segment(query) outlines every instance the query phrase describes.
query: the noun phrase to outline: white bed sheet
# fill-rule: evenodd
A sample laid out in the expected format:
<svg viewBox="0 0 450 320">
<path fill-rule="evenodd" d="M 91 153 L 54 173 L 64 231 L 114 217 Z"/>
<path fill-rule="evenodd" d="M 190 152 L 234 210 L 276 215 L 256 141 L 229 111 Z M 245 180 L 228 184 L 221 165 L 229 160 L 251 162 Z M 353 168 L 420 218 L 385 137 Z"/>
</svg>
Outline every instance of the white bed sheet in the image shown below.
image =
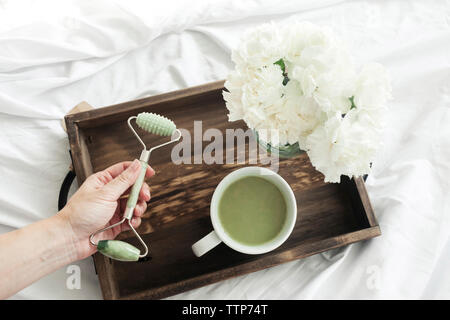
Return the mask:
<svg viewBox="0 0 450 320">
<path fill-rule="evenodd" d="M 67 138 L 59 123 L 64 114 L 82 100 L 99 107 L 187 87 L 225 78 L 232 65 L 229 55 L 244 29 L 269 21 L 306 20 L 331 27 L 347 41 L 358 64 L 369 61 L 379 61 L 388 68 L 393 80 L 393 99 L 384 138 L 385 148 L 379 154 L 366 185 L 383 234 L 377 238 L 187 292 L 171 298 L 232 299 L 311 299 L 450 298 L 450 208 L 449 204 L 450 146 L 450 1 L 444 1 L 166 1 L 53 1 L 15 1 L 0 1 L 0 232 L 7 232 L 55 214 L 59 187 L 70 163 Z M 71 290 L 65 285 L 69 275 L 65 266 L 15 295 L 13 299 L 91 299 L 102 298 L 91 258 L 75 263 L 81 269 L 81 288 Z"/>
</svg>

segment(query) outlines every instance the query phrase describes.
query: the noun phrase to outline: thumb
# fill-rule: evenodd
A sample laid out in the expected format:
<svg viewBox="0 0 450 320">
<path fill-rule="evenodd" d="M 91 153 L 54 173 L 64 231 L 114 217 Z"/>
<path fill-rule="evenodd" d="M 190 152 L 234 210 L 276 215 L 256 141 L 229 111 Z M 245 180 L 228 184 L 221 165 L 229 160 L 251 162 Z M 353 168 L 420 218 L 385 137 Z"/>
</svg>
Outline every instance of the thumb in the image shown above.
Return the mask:
<svg viewBox="0 0 450 320">
<path fill-rule="evenodd" d="M 137 178 L 141 169 L 141 165 L 140 161 L 136 159 L 132 163 L 128 168 L 121 173 L 115 178 L 103 187 L 103 192 L 108 195 L 108 197 L 112 198 L 113 200 L 117 200 L 125 191 L 133 185 Z"/>
</svg>

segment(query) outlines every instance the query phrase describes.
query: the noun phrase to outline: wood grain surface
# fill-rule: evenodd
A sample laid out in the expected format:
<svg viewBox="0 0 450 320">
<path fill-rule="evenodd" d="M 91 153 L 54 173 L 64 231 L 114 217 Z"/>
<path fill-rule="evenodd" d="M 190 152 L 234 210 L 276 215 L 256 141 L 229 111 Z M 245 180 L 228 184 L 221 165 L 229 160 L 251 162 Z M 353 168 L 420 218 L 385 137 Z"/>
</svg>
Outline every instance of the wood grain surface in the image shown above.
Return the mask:
<svg viewBox="0 0 450 320">
<path fill-rule="evenodd" d="M 225 151 L 217 157 L 226 160 L 227 153 L 237 160 L 238 152 L 225 143 L 227 129 L 247 129 L 242 121 L 228 122 L 226 109 L 222 97 L 223 81 L 108 107 L 66 116 L 66 121 L 73 160 L 79 183 L 83 182 L 91 173 L 105 168 L 117 162 L 138 158 L 142 148 L 127 126 L 126 119 L 143 111 L 159 113 L 173 120 L 181 128 L 191 133 L 191 153 L 185 156 L 185 163 L 176 164 L 171 161 L 172 146 L 156 150 L 151 156 L 150 163 L 157 173 L 148 182 L 151 187 L 152 198 L 138 231 L 149 246 L 151 258 L 135 263 L 117 262 L 96 253 L 94 260 L 105 299 L 128 299 L 161 298 L 242 274 L 252 272 L 358 241 L 381 235 L 362 178 L 342 180 L 341 184 L 327 184 L 323 182 L 323 176 L 313 168 L 305 152 L 294 158 L 278 160 L 279 173 L 290 185 L 297 199 L 298 217 L 293 233 L 281 247 L 269 253 L 261 255 L 247 255 L 236 252 L 222 244 L 202 257 L 195 257 L 190 246 L 213 229 L 209 216 L 209 204 L 215 188 L 222 178 L 234 170 L 246 165 L 274 166 L 269 155 L 253 157 L 256 145 L 251 138 L 246 140 L 245 163 L 194 163 L 211 141 L 194 140 L 194 121 L 202 121 L 203 132 L 212 127 L 224 133 L 223 145 Z M 165 138 L 139 131 L 148 146 L 153 146 L 169 140 Z M 118 236 L 139 247 L 139 243 L 130 232 Z"/>
</svg>

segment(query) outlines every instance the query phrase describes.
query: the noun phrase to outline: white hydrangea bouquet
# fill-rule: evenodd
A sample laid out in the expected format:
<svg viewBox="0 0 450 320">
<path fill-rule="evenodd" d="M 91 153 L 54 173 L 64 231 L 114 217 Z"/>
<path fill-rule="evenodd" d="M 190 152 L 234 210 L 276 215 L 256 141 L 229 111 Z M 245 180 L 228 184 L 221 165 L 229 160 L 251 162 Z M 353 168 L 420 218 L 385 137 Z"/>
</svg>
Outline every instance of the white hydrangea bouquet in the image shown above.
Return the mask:
<svg viewBox="0 0 450 320">
<path fill-rule="evenodd" d="M 380 145 L 383 120 L 391 90 L 388 74 L 381 64 L 372 63 L 365 65 L 357 74 L 350 55 L 341 41 L 328 29 L 304 22 L 281 25 L 272 23 L 263 25 L 246 33 L 237 49 L 232 52 L 232 59 L 236 65 L 235 70 L 230 73 L 225 84 L 226 90 L 223 94 L 229 114 L 229 121 L 244 120 L 248 127 L 256 131 L 261 139 L 273 145 L 289 145 L 298 144 L 300 149 L 306 151 L 314 167 L 325 175 L 325 182 L 340 182 L 340 175 L 359 176 L 369 173 L 372 161 Z"/>
</svg>

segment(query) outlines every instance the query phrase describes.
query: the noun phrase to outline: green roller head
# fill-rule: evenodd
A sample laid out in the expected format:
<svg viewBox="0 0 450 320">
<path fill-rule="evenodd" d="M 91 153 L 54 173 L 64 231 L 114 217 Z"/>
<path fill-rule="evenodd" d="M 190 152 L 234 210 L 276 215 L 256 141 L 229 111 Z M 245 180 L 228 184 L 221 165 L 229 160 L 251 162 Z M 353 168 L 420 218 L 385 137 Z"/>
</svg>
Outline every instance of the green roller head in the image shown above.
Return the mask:
<svg viewBox="0 0 450 320">
<path fill-rule="evenodd" d="M 128 243 L 122 241 L 116 240 L 100 240 L 97 246 L 97 250 L 104 255 L 116 260 L 123 261 L 137 261 L 139 258 L 140 250 Z"/>
<path fill-rule="evenodd" d="M 151 133 L 163 136 L 170 136 L 176 130 L 176 126 L 174 122 L 160 115 L 153 113 L 144 112 L 139 114 L 138 115 L 136 121 L 137 125 L 142 129 Z"/>
</svg>

